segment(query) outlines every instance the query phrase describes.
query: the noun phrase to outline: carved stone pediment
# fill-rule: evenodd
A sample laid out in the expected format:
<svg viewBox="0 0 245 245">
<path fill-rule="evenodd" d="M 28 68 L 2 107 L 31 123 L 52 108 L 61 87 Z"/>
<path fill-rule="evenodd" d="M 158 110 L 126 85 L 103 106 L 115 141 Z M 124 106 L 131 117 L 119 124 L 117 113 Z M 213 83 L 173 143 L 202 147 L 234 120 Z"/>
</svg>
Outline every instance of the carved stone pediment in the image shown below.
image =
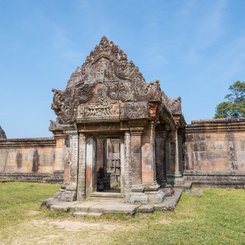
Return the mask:
<svg viewBox="0 0 245 245">
<path fill-rule="evenodd" d="M 86 59 L 82 67 L 78 67 L 74 73 L 72 74 L 64 91 L 57 90 L 53 90 L 54 94 L 52 108 L 58 116 L 58 123 L 70 123 L 83 120 L 97 120 L 109 119 L 130 118 L 131 114 L 133 119 L 138 116 L 145 117 L 148 112 L 147 102 L 153 102 L 160 103 L 162 99 L 161 89 L 158 81 L 147 84 L 139 70 L 132 62 L 127 60 L 126 54 L 116 45 L 103 36 L 100 42 Z M 130 109 L 134 103 L 139 104 L 134 107 L 135 113 Z M 98 92 L 99 88 L 103 90 L 103 94 Z M 145 106 L 143 109 L 143 103 Z"/>
</svg>

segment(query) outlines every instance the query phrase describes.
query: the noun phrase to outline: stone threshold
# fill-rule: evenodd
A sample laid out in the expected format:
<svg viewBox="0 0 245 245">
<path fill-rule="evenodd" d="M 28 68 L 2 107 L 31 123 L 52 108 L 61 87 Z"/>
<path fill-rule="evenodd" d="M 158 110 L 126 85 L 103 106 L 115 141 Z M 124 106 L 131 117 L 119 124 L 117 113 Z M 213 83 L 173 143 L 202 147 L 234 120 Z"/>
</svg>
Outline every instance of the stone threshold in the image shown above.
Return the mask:
<svg viewBox="0 0 245 245">
<path fill-rule="evenodd" d="M 70 202 L 60 202 L 55 199 L 51 198 L 46 200 L 41 205 L 49 208 L 53 211 L 58 211 L 69 212 L 74 215 L 100 216 L 104 214 L 115 214 L 119 213 L 129 215 L 133 215 L 137 213 L 152 213 L 157 210 L 162 211 L 173 211 L 178 203 L 182 194 L 183 189 L 179 188 L 175 188 L 175 193 L 171 196 L 166 196 L 162 203 L 158 204 L 136 204 L 126 203 L 122 201 L 118 198 L 102 199 L 98 198 L 93 200 L 80 201 Z"/>
</svg>

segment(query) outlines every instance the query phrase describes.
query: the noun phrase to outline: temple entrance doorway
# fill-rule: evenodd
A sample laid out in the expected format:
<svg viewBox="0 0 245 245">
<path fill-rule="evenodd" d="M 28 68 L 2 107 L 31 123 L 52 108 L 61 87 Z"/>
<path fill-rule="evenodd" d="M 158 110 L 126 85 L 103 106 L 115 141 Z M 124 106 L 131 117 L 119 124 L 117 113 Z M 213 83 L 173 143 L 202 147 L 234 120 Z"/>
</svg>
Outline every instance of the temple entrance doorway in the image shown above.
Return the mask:
<svg viewBox="0 0 245 245">
<path fill-rule="evenodd" d="M 96 141 L 96 163 L 95 190 L 98 192 L 116 192 L 121 193 L 121 187 L 122 183 L 121 178 L 122 171 L 121 167 L 123 150 L 123 144 L 122 139 L 114 137 L 98 137 Z"/>
</svg>

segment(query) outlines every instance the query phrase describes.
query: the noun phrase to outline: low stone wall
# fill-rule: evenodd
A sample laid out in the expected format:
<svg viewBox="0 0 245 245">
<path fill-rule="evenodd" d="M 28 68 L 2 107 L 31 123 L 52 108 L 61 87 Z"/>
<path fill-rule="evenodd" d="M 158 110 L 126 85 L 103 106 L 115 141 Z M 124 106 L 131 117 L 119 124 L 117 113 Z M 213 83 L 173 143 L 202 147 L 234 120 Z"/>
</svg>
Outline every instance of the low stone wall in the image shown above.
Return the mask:
<svg viewBox="0 0 245 245">
<path fill-rule="evenodd" d="M 215 120 L 209 120 L 193 121 L 191 125 L 187 125 L 185 131 L 185 168 L 184 173 L 185 179 L 197 184 L 224 185 L 238 186 L 240 187 L 245 185 L 245 119 L 217 119 Z"/>
<path fill-rule="evenodd" d="M 31 182 L 50 183 L 63 183 L 63 176 L 64 172 L 63 171 L 59 171 L 57 172 L 52 173 L 54 174 L 42 173 L 0 173 L 0 182 L 9 182 L 13 181 L 26 182 Z"/>
<path fill-rule="evenodd" d="M 47 181 L 52 182 L 62 182 L 63 178 L 63 167 L 61 166 L 57 169 L 55 160 L 57 153 L 56 140 L 52 138 L 33 138 L 29 139 L 0 139 L 0 180 L 4 181 L 11 180 L 26 181 L 43 182 Z"/>
</svg>

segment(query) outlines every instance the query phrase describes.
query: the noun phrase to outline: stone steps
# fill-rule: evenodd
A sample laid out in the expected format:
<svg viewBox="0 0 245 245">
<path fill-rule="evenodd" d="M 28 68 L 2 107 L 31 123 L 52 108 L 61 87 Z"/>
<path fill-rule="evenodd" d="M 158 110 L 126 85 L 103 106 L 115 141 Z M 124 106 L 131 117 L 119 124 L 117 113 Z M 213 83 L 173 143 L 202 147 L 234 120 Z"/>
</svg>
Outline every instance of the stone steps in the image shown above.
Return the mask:
<svg viewBox="0 0 245 245">
<path fill-rule="evenodd" d="M 75 215 L 102 216 L 101 215 L 109 213 L 112 214 L 123 213 L 121 214 L 133 215 L 137 212 L 142 213 L 151 213 L 156 210 L 163 211 L 170 211 L 174 210 L 181 196 L 183 190 L 179 188 L 174 188 L 175 192 L 172 196 L 165 196 L 163 202 L 159 204 L 140 204 L 124 203 L 119 196 L 115 198 L 104 196 L 101 198 L 95 195 L 94 200 L 90 200 L 70 202 L 60 202 L 55 199 L 48 199 L 42 203 L 49 208 L 54 211 L 60 211 L 69 212 Z"/>
<path fill-rule="evenodd" d="M 91 213 L 83 212 L 74 212 L 73 215 L 76 216 L 88 216 L 99 217 L 103 215 L 103 213 L 93 213 L 89 212 Z"/>
<path fill-rule="evenodd" d="M 73 205 L 69 209 L 71 213 L 76 214 L 85 214 L 83 213 L 90 215 L 92 212 L 92 214 L 96 214 L 115 213 L 121 213 L 133 215 L 136 211 L 136 209 L 140 206 L 138 205 L 125 203 L 121 203 L 116 200 L 106 201 L 102 200 L 100 201 L 86 201 Z"/>
<path fill-rule="evenodd" d="M 93 192 L 90 196 L 90 198 L 94 197 L 105 198 L 122 198 L 122 197 L 121 193 L 117 192 Z"/>
</svg>

